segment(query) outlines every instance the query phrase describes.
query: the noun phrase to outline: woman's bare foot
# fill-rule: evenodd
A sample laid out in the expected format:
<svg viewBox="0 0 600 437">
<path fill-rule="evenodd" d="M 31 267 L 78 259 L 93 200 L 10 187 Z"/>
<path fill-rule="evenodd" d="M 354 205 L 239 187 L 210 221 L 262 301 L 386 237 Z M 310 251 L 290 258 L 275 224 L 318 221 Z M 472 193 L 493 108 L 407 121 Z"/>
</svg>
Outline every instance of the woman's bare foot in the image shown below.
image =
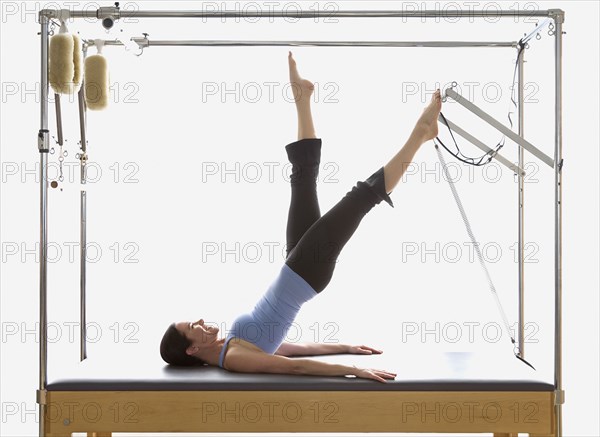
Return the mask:
<svg viewBox="0 0 600 437">
<path fill-rule="evenodd" d="M 294 95 L 294 99 L 297 104 L 305 103 L 306 102 L 310 103 L 310 99 L 314 91 L 314 87 L 313 83 L 308 80 L 302 79 L 298 72 L 296 62 L 293 57 L 291 50 L 288 56 L 290 75 L 290 81 Z"/>
<path fill-rule="evenodd" d="M 441 111 L 442 103 L 440 90 L 438 89 L 433 95 L 429 105 L 424 109 L 423 113 L 417 122 L 414 131 L 417 135 L 421 137 L 424 142 L 436 138 L 438 134 L 438 117 Z"/>
</svg>

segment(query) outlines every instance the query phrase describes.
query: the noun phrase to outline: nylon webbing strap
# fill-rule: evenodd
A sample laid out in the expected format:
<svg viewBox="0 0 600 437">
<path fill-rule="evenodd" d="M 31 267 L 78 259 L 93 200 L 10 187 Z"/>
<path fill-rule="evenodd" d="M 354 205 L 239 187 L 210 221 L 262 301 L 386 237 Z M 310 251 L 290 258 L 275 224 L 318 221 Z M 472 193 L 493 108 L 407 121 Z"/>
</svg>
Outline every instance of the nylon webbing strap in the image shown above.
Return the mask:
<svg viewBox="0 0 600 437">
<path fill-rule="evenodd" d="M 484 271 L 492 294 L 494 298 L 508 334 L 513 344 L 515 344 L 515 340 L 511 334 L 510 325 L 504 310 L 502 306 L 492 280 L 477 242 L 474 235 L 455 186 L 450 176 L 443 156 L 439 148 L 436 143 L 435 147 L 447 180 L 467 230 L 467 232 L 475 249 L 477 256 Z"/>
</svg>

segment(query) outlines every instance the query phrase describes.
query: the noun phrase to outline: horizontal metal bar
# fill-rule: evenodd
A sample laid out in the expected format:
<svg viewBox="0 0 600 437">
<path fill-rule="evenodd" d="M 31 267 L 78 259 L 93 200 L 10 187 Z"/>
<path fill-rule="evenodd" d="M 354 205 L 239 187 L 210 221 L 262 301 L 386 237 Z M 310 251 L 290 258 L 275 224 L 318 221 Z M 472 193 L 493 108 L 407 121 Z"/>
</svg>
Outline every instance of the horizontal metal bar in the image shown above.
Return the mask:
<svg viewBox="0 0 600 437">
<path fill-rule="evenodd" d="M 517 42 L 478 42 L 456 41 L 148 41 L 148 46 L 308 46 L 313 47 L 317 46 L 326 47 L 447 47 L 516 47 Z M 134 39 L 135 42 L 141 45 L 141 40 Z"/>
<path fill-rule="evenodd" d="M 226 40 L 149 40 L 146 38 L 131 38 L 141 48 L 156 46 L 217 46 L 221 47 L 228 46 L 305 46 L 312 47 L 316 46 L 331 47 L 442 47 L 446 48 L 453 47 L 492 47 L 513 48 L 517 47 L 518 42 L 481 42 L 459 41 L 248 41 Z M 115 45 L 120 46 L 125 44 L 118 40 L 105 41 L 104 45 Z M 83 40 L 89 47 L 94 45 L 94 40 Z"/>
<path fill-rule="evenodd" d="M 493 150 L 475 137 L 470 134 L 446 118 L 446 119 L 440 115 L 438 118 L 438 120 L 450 128 L 454 132 L 458 134 L 465 139 L 485 152 L 489 152 Z M 513 163 L 498 153 L 493 156 L 497 160 L 515 173 L 523 176 L 527 175 L 525 171 L 517 165 Z"/>
<path fill-rule="evenodd" d="M 263 10 L 214 10 L 208 8 L 204 10 L 172 11 L 168 10 L 160 11 L 118 10 L 118 18 L 250 18 L 295 18 L 299 19 L 320 18 L 481 18 L 504 17 L 549 17 L 556 15 L 556 10 L 484 10 L 383 10 L 379 11 L 359 10 L 322 10 L 312 11 L 290 10 L 271 10 L 267 7 Z M 98 18 L 98 10 L 69 10 L 69 18 Z M 59 9 L 44 9 L 39 13 L 50 18 L 58 18 Z"/>
<path fill-rule="evenodd" d="M 554 160 L 526 140 L 492 117 L 484 111 L 450 88 L 445 91 L 446 96 L 450 97 L 458 103 L 498 130 L 516 143 L 520 145 L 546 164 L 553 168 L 554 166 Z"/>
</svg>

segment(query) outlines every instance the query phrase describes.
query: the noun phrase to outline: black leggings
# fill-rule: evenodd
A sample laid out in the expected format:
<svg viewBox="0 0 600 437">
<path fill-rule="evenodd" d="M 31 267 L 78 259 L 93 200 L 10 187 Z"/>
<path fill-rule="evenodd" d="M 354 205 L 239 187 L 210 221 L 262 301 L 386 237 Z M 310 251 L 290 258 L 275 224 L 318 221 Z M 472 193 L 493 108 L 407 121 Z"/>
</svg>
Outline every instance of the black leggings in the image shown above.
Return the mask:
<svg viewBox="0 0 600 437">
<path fill-rule="evenodd" d="M 337 260 L 342 249 L 357 229 L 363 217 L 376 205 L 385 200 L 390 206 L 394 206 L 385 189 L 384 172 L 383 166 L 365 181 L 360 182 L 324 215 L 321 217 L 316 187 L 321 155 L 321 139 L 305 139 L 287 145 L 286 149 L 292 168 L 290 183 L 292 192 L 286 232 L 287 248 L 287 257 L 285 263 L 312 286 L 318 294 L 325 289 L 332 277 Z"/>
</svg>

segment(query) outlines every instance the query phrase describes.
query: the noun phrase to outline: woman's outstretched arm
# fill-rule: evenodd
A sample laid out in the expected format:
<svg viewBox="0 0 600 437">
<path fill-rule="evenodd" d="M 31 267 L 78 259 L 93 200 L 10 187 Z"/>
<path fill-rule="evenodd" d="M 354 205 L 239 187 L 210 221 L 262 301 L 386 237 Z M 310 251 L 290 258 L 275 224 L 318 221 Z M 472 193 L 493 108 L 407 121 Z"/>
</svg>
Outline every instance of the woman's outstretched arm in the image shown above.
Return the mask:
<svg viewBox="0 0 600 437">
<path fill-rule="evenodd" d="M 383 353 L 383 351 L 363 345 L 354 346 L 346 344 L 335 344 L 331 343 L 327 344 L 319 343 L 289 343 L 283 342 L 274 354 L 288 357 L 299 356 L 315 356 L 322 355 L 345 354 L 365 354 L 363 355 L 379 354 Z"/>
<path fill-rule="evenodd" d="M 229 351 L 225 358 L 224 364 L 224 368 L 230 371 L 244 373 L 259 373 L 305 375 L 326 376 L 343 376 L 352 375 L 360 378 L 371 379 L 381 382 L 386 382 L 386 379 L 394 379 L 396 374 L 391 372 L 375 369 L 366 369 L 338 364 L 331 364 L 309 359 L 295 359 L 277 355 L 272 355 L 262 352 L 241 348 L 237 348 Z"/>
</svg>

